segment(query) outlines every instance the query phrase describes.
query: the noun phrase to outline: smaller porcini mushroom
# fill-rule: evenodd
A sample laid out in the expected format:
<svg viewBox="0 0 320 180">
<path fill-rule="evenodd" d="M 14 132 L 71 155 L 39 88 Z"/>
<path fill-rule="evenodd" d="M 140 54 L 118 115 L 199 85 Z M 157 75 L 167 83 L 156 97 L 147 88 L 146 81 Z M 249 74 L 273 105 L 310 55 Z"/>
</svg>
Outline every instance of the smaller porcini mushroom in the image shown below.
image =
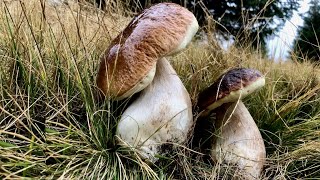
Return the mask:
<svg viewBox="0 0 320 180">
<path fill-rule="evenodd" d="M 162 153 L 162 145 L 167 143 L 180 144 L 186 142 L 188 136 L 187 136 L 193 124 L 192 106 L 190 97 L 188 93 L 180 79 L 177 75 L 175 71 L 166 59 L 163 58 L 158 61 L 154 79 L 149 86 L 144 89 L 136 100 L 125 110 L 117 127 L 117 135 L 119 138 L 121 144 L 136 150 L 141 157 L 149 162 L 153 163 L 157 160 L 156 155 Z"/>
<path fill-rule="evenodd" d="M 242 174 L 240 175 L 247 179 L 254 179 L 259 177 L 265 162 L 266 154 L 265 146 L 261 135 L 258 128 L 249 112 L 241 100 L 242 99 L 254 91 L 264 86 L 265 82 L 264 76 L 259 71 L 251 69 L 240 68 L 231 70 L 224 74 L 212 85 L 199 94 L 198 103 L 197 102 L 200 112 L 200 116 L 204 117 L 214 111 L 216 114 L 215 126 L 219 134 L 213 141 L 213 146 L 211 149 L 212 158 L 216 160 L 221 160 L 228 164 L 236 164 Z"/>
<path fill-rule="evenodd" d="M 173 3 L 159 3 L 145 10 L 131 21 L 127 27 L 112 41 L 101 60 L 97 78 L 97 86 L 105 96 L 112 97 L 116 100 L 120 100 L 129 97 L 135 93 L 140 91 L 150 84 L 154 77 L 156 69 L 156 63 L 160 58 L 172 55 L 184 49 L 198 30 L 198 23 L 194 15 L 185 8 Z"/>
</svg>

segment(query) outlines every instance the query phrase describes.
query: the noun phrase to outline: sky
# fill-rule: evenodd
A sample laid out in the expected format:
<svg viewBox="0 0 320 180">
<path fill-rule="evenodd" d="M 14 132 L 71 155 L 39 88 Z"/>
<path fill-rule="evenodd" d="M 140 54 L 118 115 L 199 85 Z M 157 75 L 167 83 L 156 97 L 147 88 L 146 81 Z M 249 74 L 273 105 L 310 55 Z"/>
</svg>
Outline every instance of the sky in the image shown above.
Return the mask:
<svg viewBox="0 0 320 180">
<path fill-rule="evenodd" d="M 303 20 L 299 14 L 303 14 L 307 12 L 309 9 L 309 4 L 310 0 L 302 0 L 300 3 L 300 8 L 295 12 L 290 20 L 287 20 L 283 28 L 278 32 L 277 32 L 275 36 L 268 41 L 268 45 L 269 57 L 273 58 L 277 61 L 282 60 L 286 60 L 289 54 L 289 52 L 292 48 L 293 44 L 293 42 L 297 34 L 297 29 L 298 27 L 303 25 Z"/>
</svg>

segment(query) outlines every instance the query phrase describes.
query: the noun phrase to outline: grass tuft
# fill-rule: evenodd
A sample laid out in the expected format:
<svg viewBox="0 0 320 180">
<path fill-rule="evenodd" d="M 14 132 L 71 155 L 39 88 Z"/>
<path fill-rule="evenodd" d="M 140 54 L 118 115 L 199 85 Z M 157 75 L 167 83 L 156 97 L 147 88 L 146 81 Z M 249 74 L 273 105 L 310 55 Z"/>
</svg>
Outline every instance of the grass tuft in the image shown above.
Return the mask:
<svg viewBox="0 0 320 180">
<path fill-rule="evenodd" d="M 99 62 L 99 58 L 112 39 L 127 25 L 131 18 L 119 2 L 113 1 L 106 5 L 108 11 L 104 12 L 87 3 L 76 3 L 71 1 L 61 6 L 52 6 L 43 0 L 39 1 L 6 0 L 0 2 L 0 141 L 0 177 L 8 179 L 30 178 L 39 179 L 186 179 L 230 179 L 237 170 L 231 165 L 226 165 L 220 162 L 213 162 L 205 155 L 190 149 L 188 145 L 174 148 L 168 144 L 169 152 L 159 157 L 159 161 L 154 165 L 147 165 L 134 151 L 117 146 L 115 136 L 116 126 L 122 112 L 130 101 L 114 102 L 110 99 L 99 103 L 95 98 L 96 91 L 95 78 Z M 216 41 L 211 39 L 206 43 L 193 42 L 182 54 L 169 58 L 190 94 L 193 104 L 195 104 L 199 92 L 210 85 L 222 73 L 232 68 L 241 67 L 256 68 L 266 75 L 266 87 L 244 100 L 263 136 L 267 150 L 267 162 L 262 179 L 287 179 L 320 177 L 320 78 L 319 66 L 306 62 L 300 63 L 288 61 L 277 63 L 266 58 L 258 52 L 232 47 L 226 51 L 218 47 Z"/>
</svg>

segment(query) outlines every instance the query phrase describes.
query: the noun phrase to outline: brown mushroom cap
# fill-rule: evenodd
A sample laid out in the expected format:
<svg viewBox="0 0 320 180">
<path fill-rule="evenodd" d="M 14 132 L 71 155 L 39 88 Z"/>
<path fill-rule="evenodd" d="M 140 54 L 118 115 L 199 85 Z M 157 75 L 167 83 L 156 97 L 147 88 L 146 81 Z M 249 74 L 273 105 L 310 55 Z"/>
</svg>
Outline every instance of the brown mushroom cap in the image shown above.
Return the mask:
<svg viewBox="0 0 320 180">
<path fill-rule="evenodd" d="M 265 79 L 261 72 L 257 70 L 244 68 L 239 68 L 231 70 L 219 77 L 217 81 L 208 88 L 201 92 L 199 95 L 197 106 L 198 105 L 200 111 L 210 112 L 212 110 L 218 107 L 224 103 L 233 102 L 237 101 L 238 99 L 242 99 L 254 91 L 264 86 L 265 82 Z"/>
<path fill-rule="evenodd" d="M 155 69 L 157 60 L 165 56 L 171 55 L 180 51 L 187 45 L 198 30 L 198 24 L 196 19 L 192 13 L 185 8 L 173 3 L 161 3 L 144 10 L 141 14 L 134 18 L 124 30 L 114 39 L 102 58 L 97 78 L 97 84 L 104 94 L 105 95 L 115 97 L 118 99 L 122 99 L 144 89 L 147 85 L 151 83 L 155 73 Z"/>
</svg>

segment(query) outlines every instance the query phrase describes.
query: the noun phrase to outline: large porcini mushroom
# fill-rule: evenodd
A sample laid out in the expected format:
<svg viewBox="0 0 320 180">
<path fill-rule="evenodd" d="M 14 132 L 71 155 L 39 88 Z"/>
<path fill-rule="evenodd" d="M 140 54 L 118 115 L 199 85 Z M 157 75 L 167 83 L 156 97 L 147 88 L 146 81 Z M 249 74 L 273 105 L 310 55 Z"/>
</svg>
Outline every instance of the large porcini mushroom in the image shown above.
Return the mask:
<svg viewBox="0 0 320 180">
<path fill-rule="evenodd" d="M 212 85 L 199 94 L 198 103 L 197 103 L 200 110 L 200 116 L 204 117 L 213 111 L 216 112 L 216 119 L 215 126 L 219 136 L 214 138 L 211 153 L 213 159 L 224 162 L 228 164 L 236 164 L 245 179 L 252 179 L 257 178 L 260 176 L 266 157 L 266 152 L 263 140 L 258 128 L 249 112 L 241 100 L 242 99 L 254 91 L 264 86 L 265 82 L 264 76 L 259 71 L 251 69 L 240 68 L 231 70 L 223 75 Z"/>
<path fill-rule="evenodd" d="M 123 144 L 136 150 L 143 158 L 152 163 L 157 160 L 156 155 L 162 153 L 161 146 L 166 143 L 174 143 L 183 144 L 187 139 L 187 135 L 193 124 L 192 105 L 188 92 L 174 70 L 166 59 L 162 58 L 157 64 L 155 77 L 149 86 L 144 89 L 136 100 L 125 110 L 117 127 L 117 134 Z"/>
<path fill-rule="evenodd" d="M 102 58 L 97 78 L 97 84 L 99 88 L 105 96 L 112 97 L 119 100 L 129 97 L 135 93 L 140 91 L 150 84 L 154 76 L 156 69 L 156 62 L 160 59 L 178 52 L 184 49 L 198 30 L 198 24 L 194 15 L 185 8 L 173 3 L 161 3 L 144 10 L 141 14 L 134 18 L 124 30 L 114 39 Z"/>
<path fill-rule="evenodd" d="M 198 24 L 196 19 L 192 13 L 185 8 L 173 3 L 161 3 L 144 10 L 141 14 L 134 18 L 126 28 L 112 42 L 101 61 L 97 79 L 97 84 L 105 96 L 112 97 L 118 100 L 131 96 L 135 93 L 141 91 L 138 97 L 129 106 L 123 113 L 117 128 L 117 135 L 119 143 L 124 146 L 137 150 L 138 154 L 149 162 L 154 162 L 158 159 L 154 155 L 161 153 L 160 148 L 164 143 L 181 143 L 186 141 L 188 133 L 193 123 L 191 101 L 188 93 L 174 70 L 169 63 L 164 57 L 172 55 L 184 49 L 198 30 Z"/>
</svg>

